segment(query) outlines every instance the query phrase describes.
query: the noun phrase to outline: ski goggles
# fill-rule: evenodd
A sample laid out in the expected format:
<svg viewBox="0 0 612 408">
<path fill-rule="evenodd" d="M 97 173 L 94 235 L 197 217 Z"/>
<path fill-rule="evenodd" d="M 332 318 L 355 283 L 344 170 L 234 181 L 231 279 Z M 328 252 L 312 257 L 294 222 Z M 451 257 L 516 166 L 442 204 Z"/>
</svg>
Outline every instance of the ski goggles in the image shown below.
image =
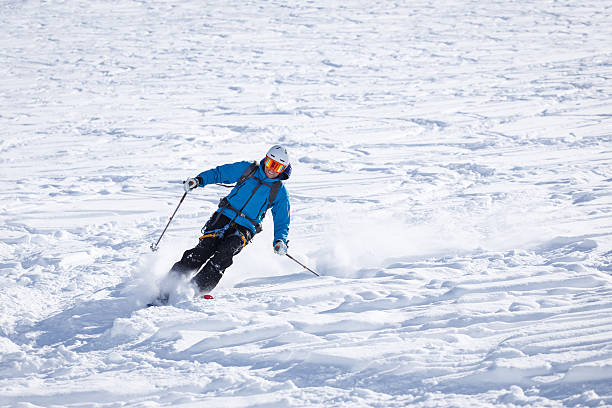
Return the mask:
<svg viewBox="0 0 612 408">
<path fill-rule="evenodd" d="M 266 168 L 270 169 L 276 173 L 280 173 L 284 171 L 286 167 L 285 165 L 272 159 L 268 157 L 266 157 L 264 164 Z"/>
</svg>

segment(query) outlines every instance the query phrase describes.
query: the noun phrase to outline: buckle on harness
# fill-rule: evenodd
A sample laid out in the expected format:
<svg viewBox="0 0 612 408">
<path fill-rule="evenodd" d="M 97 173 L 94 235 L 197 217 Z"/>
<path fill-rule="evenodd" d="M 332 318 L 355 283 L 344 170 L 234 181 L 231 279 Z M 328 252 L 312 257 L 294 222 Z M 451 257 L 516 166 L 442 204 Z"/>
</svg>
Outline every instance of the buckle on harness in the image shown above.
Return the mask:
<svg viewBox="0 0 612 408">
<path fill-rule="evenodd" d="M 218 207 L 220 209 L 219 213 L 224 209 L 229 209 L 235 212 L 238 216 L 243 218 L 251 222 L 255 228 L 256 233 L 260 233 L 263 229 L 260 223 L 258 223 L 254 220 L 248 216 L 232 206 L 226 198 L 224 197 L 220 199 Z M 240 225 L 233 221 L 231 222 L 235 224 Z"/>
</svg>

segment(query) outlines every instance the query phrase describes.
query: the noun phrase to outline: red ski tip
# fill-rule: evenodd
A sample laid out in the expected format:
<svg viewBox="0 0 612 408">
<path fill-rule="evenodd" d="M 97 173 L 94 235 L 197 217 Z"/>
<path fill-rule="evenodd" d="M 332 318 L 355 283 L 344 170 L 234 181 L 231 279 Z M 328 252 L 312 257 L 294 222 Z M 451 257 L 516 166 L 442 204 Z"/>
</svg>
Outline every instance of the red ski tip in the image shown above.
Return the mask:
<svg viewBox="0 0 612 408">
<path fill-rule="evenodd" d="M 205 299 L 213 299 L 215 298 L 211 295 L 207 294 L 202 297 Z"/>
</svg>

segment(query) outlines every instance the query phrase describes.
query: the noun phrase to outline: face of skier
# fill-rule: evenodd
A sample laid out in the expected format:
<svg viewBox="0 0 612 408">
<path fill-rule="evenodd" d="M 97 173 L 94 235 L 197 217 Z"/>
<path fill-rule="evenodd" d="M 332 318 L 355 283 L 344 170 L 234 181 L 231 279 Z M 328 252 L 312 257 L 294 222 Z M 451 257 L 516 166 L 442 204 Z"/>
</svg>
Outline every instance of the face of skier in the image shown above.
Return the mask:
<svg viewBox="0 0 612 408">
<path fill-rule="evenodd" d="M 274 160 L 269 157 L 266 157 L 264 163 L 264 169 L 265 173 L 268 178 L 276 178 L 285 170 L 286 166 L 283 164 Z"/>
<path fill-rule="evenodd" d="M 267 177 L 272 179 L 277 177 L 281 174 L 269 168 L 264 168 L 265 173 Z"/>
</svg>

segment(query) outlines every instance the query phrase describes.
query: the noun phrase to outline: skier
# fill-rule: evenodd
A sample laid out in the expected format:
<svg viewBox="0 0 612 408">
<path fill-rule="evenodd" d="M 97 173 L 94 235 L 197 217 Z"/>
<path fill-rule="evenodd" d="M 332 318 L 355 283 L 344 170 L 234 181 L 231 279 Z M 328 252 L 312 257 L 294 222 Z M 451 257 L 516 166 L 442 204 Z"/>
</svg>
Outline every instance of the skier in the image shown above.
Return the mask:
<svg viewBox="0 0 612 408">
<path fill-rule="evenodd" d="M 287 180 L 291 173 L 291 167 L 287 151 L 283 146 L 275 145 L 269 149 L 265 157 L 259 163 L 244 161 L 222 165 L 206 171 L 184 181 L 185 192 L 214 183 L 237 183 L 228 195 L 220 201 L 219 207 L 202 229 L 202 235 L 194 248 L 185 251 L 180 261 L 176 262 L 170 270 L 171 275 L 188 278 L 194 272 L 198 272 L 191 280 L 200 295 L 208 294 L 218 283 L 226 270 L 233 262 L 233 257 L 241 251 L 261 229 L 261 223 L 268 209 L 271 207 L 274 221 L 274 234 L 273 247 L 276 254 L 283 256 L 287 253 L 287 239 L 290 221 L 290 209 L 288 193 L 281 180 Z M 159 299 L 167 301 L 168 294 L 162 294 Z"/>
</svg>

